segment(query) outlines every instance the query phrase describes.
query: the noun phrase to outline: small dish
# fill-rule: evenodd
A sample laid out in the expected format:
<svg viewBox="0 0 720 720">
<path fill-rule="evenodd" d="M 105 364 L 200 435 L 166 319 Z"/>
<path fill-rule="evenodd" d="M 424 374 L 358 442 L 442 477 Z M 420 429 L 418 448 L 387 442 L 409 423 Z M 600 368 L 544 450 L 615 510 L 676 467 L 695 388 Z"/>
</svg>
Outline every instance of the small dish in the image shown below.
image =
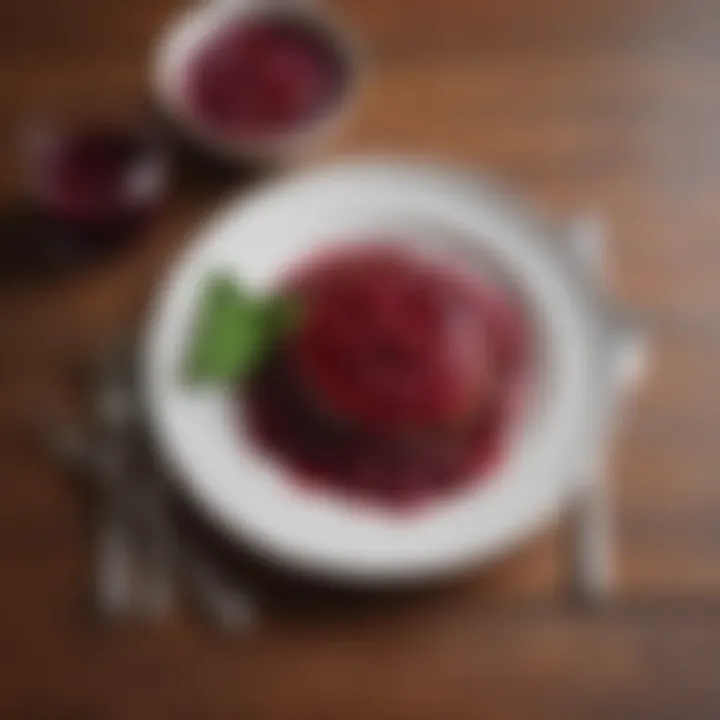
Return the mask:
<svg viewBox="0 0 720 720">
<path fill-rule="evenodd" d="M 614 416 L 627 349 L 636 340 L 617 325 L 601 287 L 591 279 L 579 259 L 559 246 L 560 233 L 526 211 L 522 205 L 475 174 L 413 162 L 380 159 L 345 163 L 289 178 L 232 204 L 200 232 L 166 277 L 151 311 L 141 361 L 149 420 L 163 454 L 167 457 L 188 497 L 224 532 L 284 566 L 333 579 L 377 584 L 433 578 L 473 563 L 490 560 L 530 536 L 570 501 L 588 459 L 598 454 Z M 197 318 L 199 287 L 208 274 L 220 269 L 255 288 L 267 289 L 301 256 L 334 248 L 339 239 L 376 234 L 414 238 L 472 266 L 488 256 L 522 290 L 536 335 L 542 338 L 541 389 L 529 422 L 519 429 L 511 453 L 490 479 L 418 512 L 403 515 L 307 492 L 287 480 L 238 426 L 234 388 L 199 389 L 183 386 L 180 367 Z"/>
<path fill-rule="evenodd" d="M 173 20 L 164 31 L 157 46 L 152 65 L 152 85 L 160 109 L 183 134 L 206 150 L 223 159 L 240 162 L 271 163 L 292 159 L 324 139 L 340 126 L 358 95 L 360 72 L 359 54 L 353 40 L 327 13 L 308 3 L 266 2 L 259 0 L 241 0 L 237 2 L 201 4 L 186 11 Z M 255 81 L 248 54 L 264 51 L 274 65 L 272 78 L 263 77 L 265 83 L 273 81 L 273 92 L 288 95 L 284 100 L 297 99 L 297 59 L 281 51 L 268 50 L 268 41 L 261 50 L 239 46 L 248 39 L 238 36 L 234 51 L 237 57 L 212 57 L 213 47 L 232 42 L 232 34 L 239 35 L 259 24 L 276 24 L 279 32 L 298 31 L 317 47 L 310 48 L 323 54 L 327 71 L 336 75 L 337 85 L 328 89 L 327 97 L 320 97 L 312 113 L 295 117 L 290 112 L 288 123 L 279 126 L 232 129 L 203 108 L 204 99 L 198 100 L 197 84 L 207 99 L 210 74 L 198 72 L 198 63 L 220 65 L 228 79 L 222 78 L 222 82 L 234 83 L 238 89 L 222 88 L 224 96 L 214 99 L 214 108 L 220 100 L 227 107 L 229 101 L 236 100 L 229 112 L 257 113 L 257 106 L 268 98 Z M 262 62 L 255 62 L 260 69 L 265 70 Z M 295 36 L 290 42 L 302 42 Z"/>
<path fill-rule="evenodd" d="M 168 175 L 167 161 L 160 143 L 148 128 L 101 122 L 76 125 L 48 123 L 34 127 L 27 135 L 25 162 L 31 199 L 39 211 L 54 221 L 93 235 L 103 236 L 119 234 L 135 226 L 161 202 L 167 189 Z"/>
</svg>

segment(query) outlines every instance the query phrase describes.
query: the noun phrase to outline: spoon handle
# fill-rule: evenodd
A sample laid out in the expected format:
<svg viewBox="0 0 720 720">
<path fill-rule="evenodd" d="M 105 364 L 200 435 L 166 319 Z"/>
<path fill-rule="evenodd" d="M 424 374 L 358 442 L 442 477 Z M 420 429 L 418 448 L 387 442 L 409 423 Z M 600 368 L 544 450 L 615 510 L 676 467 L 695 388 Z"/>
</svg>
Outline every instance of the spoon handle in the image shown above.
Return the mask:
<svg viewBox="0 0 720 720">
<path fill-rule="evenodd" d="M 595 603 L 602 602 L 608 599 L 612 593 L 614 582 L 614 562 L 612 520 L 613 516 L 608 489 L 603 470 L 599 469 L 587 470 L 585 476 L 578 484 L 578 489 L 572 509 L 571 524 L 571 574 L 573 590 L 576 597 L 586 602 Z"/>
<path fill-rule="evenodd" d="M 158 618 L 166 614 L 173 601 L 175 578 L 175 551 L 176 539 L 168 500 L 162 481 L 151 472 L 145 477 L 141 478 L 135 491 L 135 507 L 138 523 L 138 538 L 141 544 L 140 581 L 138 589 L 138 610 L 145 616 Z"/>
<path fill-rule="evenodd" d="M 571 527 L 571 575 L 574 594 L 587 602 L 599 602 L 607 599 L 611 593 L 613 584 L 612 512 L 605 468 L 602 458 L 605 450 L 603 437 L 598 442 L 599 447 L 592 453 L 595 457 L 587 459 L 576 480 L 576 491 L 572 506 Z M 588 214 L 571 220 L 567 230 L 568 249 L 591 277 L 602 282 L 605 268 L 605 251 L 606 229 L 604 221 L 599 216 Z"/>
<path fill-rule="evenodd" d="M 95 545 L 94 596 L 95 607 L 104 617 L 115 618 L 129 611 L 134 604 L 134 557 L 129 529 L 128 519 L 115 498 L 103 497 L 98 510 Z"/>
<path fill-rule="evenodd" d="M 113 437 L 100 437 L 90 462 L 89 471 L 94 474 L 97 493 L 96 555 L 95 578 L 95 605 L 100 613 L 109 617 L 115 617 L 132 609 L 136 601 L 136 553 L 133 543 L 132 500 L 127 483 L 128 459 L 126 448 Z"/>
</svg>

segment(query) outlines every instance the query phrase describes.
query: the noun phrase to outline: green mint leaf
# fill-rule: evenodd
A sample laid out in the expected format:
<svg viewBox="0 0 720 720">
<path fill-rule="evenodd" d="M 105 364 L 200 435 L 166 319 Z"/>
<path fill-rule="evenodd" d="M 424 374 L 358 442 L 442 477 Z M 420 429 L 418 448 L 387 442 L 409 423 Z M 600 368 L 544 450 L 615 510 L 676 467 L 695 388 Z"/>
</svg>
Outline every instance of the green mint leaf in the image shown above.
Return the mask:
<svg viewBox="0 0 720 720">
<path fill-rule="evenodd" d="M 297 300 L 284 296 L 264 298 L 254 297 L 239 287 L 235 281 L 225 276 L 215 276 L 208 281 L 203 293 L 195 333 L 186 362 L 186 377 L 191 382 L 212 382 L 243 381 L 253 373 L 265 359 L 272 348 L 285 334 L 295 327 L 299 317 Z"/>
<path fill-rule="evenodd" d="M 186 376 L 192 381 L 221 380 L 233 377 L 239 364 L 243 359 L 247 342 L 244 336 L 248 334 L 243 328 L 247 327 L 246 317 L 249 313 L 250 301 L 231 278 L 218 276 L 210 279 L 203 290 L 194 335 L 186 362 Z"/>
</svg>

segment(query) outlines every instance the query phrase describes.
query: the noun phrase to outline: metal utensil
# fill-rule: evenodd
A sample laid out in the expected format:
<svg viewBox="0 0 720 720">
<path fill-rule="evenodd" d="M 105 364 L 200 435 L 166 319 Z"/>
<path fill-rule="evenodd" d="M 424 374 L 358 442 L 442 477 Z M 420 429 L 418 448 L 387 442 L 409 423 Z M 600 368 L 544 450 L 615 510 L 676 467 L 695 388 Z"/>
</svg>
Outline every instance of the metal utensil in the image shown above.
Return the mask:
<svg viewBox="0 0 720 720">
<path fill-rule="evenodd" d="M 607 600 L 612 593 L 614 581 L 613 522 L 613 513 L 605 466 L 605 436 L 610 431 L 607 427 L 594 452 L 586 458 L 584 467 L 578 469 L 576 481 L 576 491 L 571 510 L 571 578 L 575 594 L 585 601 L 595 603 Z M 606 227 L 601 218 L 593 215 L 587 215 L 570 222 L 566 235 L 570 251 L 587 272 L 591 281 L 604 281 Z M 618 358 L 616 365 L 618 397 L 626 384 L 637 377 L 638 364 L 629 352 Z M 633 379 L 628 376 L 634 362 Z"/>
<path fill-rule="evenodd" d="M 124 464 L 121 454 L 102 437 L 92 438 L 90 432 L 64 422 L 43 430 L 43 438 L 51 452 L 60 459 L 72 470 L 92 479 L 92 489 L 96 497 L 93 568 L 93 606 L 102 616 L 116 618 L 130 610 L 133 604 L 133 565 L 132 530 L 129 515 L 121 485 Z"/>
<path fill-rule="evenodd" d="M 91 479 L 91 488 L 95 496 L 95 529 L 92 590 L 94 607 L 102 617 L 113 619 L 132 614 L 155 618 L 163 617 L 172 605 L 180 569 L 192 601 L 205 617 L 219 630 L 237 632 L 252 627 L 257 614 L 255 605 L 246 591 L 234 583 L 193 537 L 183 537 L 180 548 L 167 483 L 150 450 L 134 373 L 132 346 L 124 345 L 114 348 L 92 373 L 92 417 L 87 428 L 57 416 L 50 424 L 45 416 L 39 423 L 41 438 L 46 448 L 73 470 Z"/>
<path fill-rule="evenodd" d="M 134 609 L 136 598 L 135 572 L 137 559 L 133 539 L 132 502 L 129 483 L 131 469 L 131 455 L 128 441 L 134 417 L 134 411 L 125 386 L 126 370 L 123 356 L 114 353 L 101 365 L 96 382 L 93 409 L 94 432 L 92 469 L 96 475 L 98 491 L 96 554 L 95 559 L 95 605 L 101 613 L 111 616 Z"/>
<path fill-rule="evenodd" d="M 175 565 L 176 543 L 175 530 L 165 483 L 144 457 L 145 463 L 138 467 L 137 485 L 134 489 L 134 505 L 139 559 L 138 610 L 143 616 L 158 618 L 167 614 L 173 602 L 176 570 Z"/>
<path fill-rule="evenodd" d="M 576 479 L 577 489 L 571 505 L 571 582 L 575 595 L 586 601 L 595 602 L 605 599 L 610 594 L 612 585 L 612 563 L 611 534 L 609 527 L 611 508 L 606 488 L 605 477 L 597 457 L 589 458 L 585 468 L 580 468 Z M 605 228 L 601 219 L 593 214 L 575 218 L 569 225 L 566 233 L 569 249 L 594 281 L 601 276 L 604 265 Z"/>
<path fill-rule="evenodd" d="M 164 481 L 155 470 L 147 445 L 147 438 L 144 431 L 141 404 L 134 373 L 133 345 L 128 343 L 117 350 L 101 373 L 98 390 L 98 410 L 110 437 L 117 447 L 122 447 L 127 460 L 124 488 L 126 494 L 125 501 L 130 508 L 135 560 L 135 611 L 142 615 L 157 618 L 166 614 L 172 604 L 174 580 L 174 532 Z"/>
</svg>

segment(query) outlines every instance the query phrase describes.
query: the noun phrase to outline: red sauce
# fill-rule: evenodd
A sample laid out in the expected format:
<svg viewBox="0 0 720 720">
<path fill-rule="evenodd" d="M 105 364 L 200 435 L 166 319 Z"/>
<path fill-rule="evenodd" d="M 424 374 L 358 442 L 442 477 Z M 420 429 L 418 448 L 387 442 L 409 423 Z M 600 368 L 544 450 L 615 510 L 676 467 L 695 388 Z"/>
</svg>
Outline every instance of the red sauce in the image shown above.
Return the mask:
<svg viewBox="0 0 720 720">
<path fill-rule="evenodd" d="M 220 131 L 248 136 L 264 135 L 294 128 L 318 115 L 336 95 L 342 82 L 342 69 L 337 50 L 329 38 L 316 26 L 294 19 L 278 17 L 265 17 L 236 23 L 211 38 L 198 53 L 189 71 L 189 96 L 191 104 L 205 120 Z"/>
<path fill-rule="evenodd" d="M 163 154 L 155 139 L 146 131 L 100 124 L 71 128 L 60 128 L 48 131 L 46 139 L 39 143 L 30 160 L 34 199 L 43 217 L 65 233 L 66 243 L 83 252 L 107 251 L 129 238 L 151 214 L 163 198 L 166 188 L 166 168 Z"/>
<path fill-rule="evenodd" d="M 305 313 L 299 327 L 256 377 L 248 392 L 251 426 L 260 443 L 277 455 L 296 478 L 383 504 L 399 505 L 431 499 L 485 477 L 502 455 L 517 406 L 518 389 L 526 367 L 527 342 L 523 317 L 514 298 L 454 268 L 405 249 L 370 246 L 320 261 L 300 272 L 286 289 L 301 297 Z"/>
</svg>

